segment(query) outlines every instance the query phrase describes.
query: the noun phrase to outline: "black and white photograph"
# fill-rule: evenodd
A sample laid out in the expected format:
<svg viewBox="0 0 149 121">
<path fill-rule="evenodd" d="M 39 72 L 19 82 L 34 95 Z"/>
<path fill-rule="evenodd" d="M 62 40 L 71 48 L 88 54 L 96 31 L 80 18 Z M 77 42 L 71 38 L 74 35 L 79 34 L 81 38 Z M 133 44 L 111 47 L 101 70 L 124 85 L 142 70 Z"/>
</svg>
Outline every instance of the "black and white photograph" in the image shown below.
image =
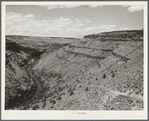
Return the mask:
<svg viewBox="0 0 149 121">
<path fill-rule="evenodd" d="M 145 46 L 147 47 L 147 27 L 145 26 L 147 7 L 147 2 L 133 2 L 133 4 L 128 2 L 116 4 L 111 4 L 107 2 L 87 2 L 74 2 L 74 4 L 71 2 L 47 2 L 47 4 L 41 1 L 41 4 L 34 2 L 14 3 L 4 2 L 5 11 L 3 11 L 3 25 L 4 29 L 3 34 L 4 39 L 2 48 L 4 49 L 3 53 L 4 57 L 3 66 L 3 78 L 2 82 L 3 90 L 3 101 L 2 106 L 5 111 L 36 111 L 70 111 L 72 116 L 77 116 L 77 115 L 85 117 L 89 112 L 87 111 L 112 112 L 116 113 L 121 111 L 128 113 L 129 111 L 138 113 L 136 117 L 148 108 L 144 104 L 147 99 L 145 89 L 147 86 L 147 79 L 145 76 L 144 71 L 147 66 L 145 62 Z M 70 114 L 65 113 L 65 116 Z"/>
</svg>

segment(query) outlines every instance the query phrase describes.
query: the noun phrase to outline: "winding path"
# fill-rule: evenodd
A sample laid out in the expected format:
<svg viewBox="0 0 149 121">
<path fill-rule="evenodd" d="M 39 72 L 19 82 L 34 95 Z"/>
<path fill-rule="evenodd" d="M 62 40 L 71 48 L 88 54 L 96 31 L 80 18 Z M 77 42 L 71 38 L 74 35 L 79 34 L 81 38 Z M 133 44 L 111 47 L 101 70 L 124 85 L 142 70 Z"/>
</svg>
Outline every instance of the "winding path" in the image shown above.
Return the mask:
<svg viewBox="0 0 149 121">
<path fill-rule="evenodd" d="M 30 102 L 34 100 L 35 98 L 36 100 L 36 98 L 40 92 L 41 90 L 41 85 L 40 81 L 41 77 L 40 76 L 38 77 L 33 73 L 32 68 L 33 66 L 34 68 L 34 65 L 38 63 L 38 61 L 36 62 L 29 67 L 26 71 L 30 77 L 30 78 L 34 79 L 33 80 L 35 84 L 36 82 L 37 88 L 32 97 L 30 98 L 32 99 L 30 99 L 26 101 L 25 101 L 21 104 L 19 105 L 23 105 L 30 104 Z"/>
</svg>

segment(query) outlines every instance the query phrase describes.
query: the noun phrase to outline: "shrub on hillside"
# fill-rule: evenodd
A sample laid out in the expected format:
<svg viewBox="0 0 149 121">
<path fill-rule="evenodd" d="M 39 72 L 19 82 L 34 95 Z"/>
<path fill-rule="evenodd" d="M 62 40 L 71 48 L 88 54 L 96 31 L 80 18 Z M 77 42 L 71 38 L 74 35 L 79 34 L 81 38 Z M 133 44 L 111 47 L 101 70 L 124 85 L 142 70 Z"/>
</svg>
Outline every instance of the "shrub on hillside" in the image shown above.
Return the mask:
<svg viewBox="0 0 149 121">
<path fill-rule="evenodd" d="M 105 73 L 103 76 L 104 80 L 106 77 Z"/>
<path fill-rule="evenodd" d="M 112 77 L 115 77 L 115 73 L 114 74 L 113 72 Z"/>
<path fill-rule="evenodd" d="M 88 91 L 88 87 L 86 87 L 86 91 Z"/>
<path fill-rule="evenodd" d="M 36 106 L 34 105 L 32 109 L 32 110 L 36 110 Z"/>
<path fill-rule="evenodd" d="M 61 97 L 58 97 L 57 100 L 61 100 Z"/>
<path fill-rule="evenodd" d="M 46 103 L 47 102 L 45 102 L 42 107 L 43 109 L 45 107 Z"/>
<path fill-rule="evenodd" d="M 40 108 L 36 103 L 36 109 Z"/>
<path fill-rule="evenodd" d="M 70 96 L 73 95 L 73 91 L 71 90 L 70 92 Z"/>
<path fill-rule="evenodd" d="M 53 99 L 53 106 L 56 102 L 55 99 L 54 101 Z"/>
</svg>

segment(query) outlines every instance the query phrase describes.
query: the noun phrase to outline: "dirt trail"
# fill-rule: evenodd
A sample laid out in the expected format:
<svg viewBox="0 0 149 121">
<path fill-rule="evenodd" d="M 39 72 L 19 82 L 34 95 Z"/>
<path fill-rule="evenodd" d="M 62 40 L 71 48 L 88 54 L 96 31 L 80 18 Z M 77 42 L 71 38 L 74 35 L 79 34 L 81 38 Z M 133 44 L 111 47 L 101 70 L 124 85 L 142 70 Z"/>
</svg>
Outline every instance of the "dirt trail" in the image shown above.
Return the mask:
<svg viewBox="0 0 149 121">
<path fill-rule="evenodd" d="M 85 56 L 90 58 L 97 59 L 103 59 L 107 57 L 102 56 L 104 57 L 98 56 L 94 56 L 89 54 L 77 52 L 64 49 L 65 52 L 68 52 L 73 54 Z"/>
<path fill-rule="evenodd" d="M 33 73 L 32 69 L 34 66 L 35 65 L 39 62 L 38 61 L 36 62 L 29 67 L 26 72 L 27 72 L 30 77 L 30 79 L 31 77 L 36 84 L 37 86 L 37 88 L 32 97 L 30 98 L 32 99 L 30 99 L 26 101 L 25 101 L 21 104 L 19 105 L 23 105 L 30 104 L 30 102 L 34 101 L 34 98 L 35 100 L 37 96 L 41 90 L 41 87 L 40 78 L 41 80 L 40 76 L 38 77 Z"/>
<path fill-rule="evenodd" d="M 84 46 L 79 46 L 69 45 L 70 47 L 83 48 L 96 50 L 109 51 L 115 51 L 113 49 L 109 48 L 102 48 L 98 49 L 100 48 L 95 48 Z"/>
</svg>

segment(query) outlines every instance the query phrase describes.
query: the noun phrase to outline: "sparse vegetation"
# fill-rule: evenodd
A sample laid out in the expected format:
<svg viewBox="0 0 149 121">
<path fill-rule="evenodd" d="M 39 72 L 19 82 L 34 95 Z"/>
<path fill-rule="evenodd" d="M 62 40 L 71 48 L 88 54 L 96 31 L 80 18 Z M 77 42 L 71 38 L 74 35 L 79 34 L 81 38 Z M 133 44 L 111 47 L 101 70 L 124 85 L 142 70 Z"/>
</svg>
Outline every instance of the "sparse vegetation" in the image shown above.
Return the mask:
<svg viewBox="0 0 149 121">
<path fill-rule="evenodd" d="M 115 77 L 115 73 L 112 73 L 112 77 Z"/>
<path fill-rule="evenodd" d="M 36 110 L 37 109 L 35 104 L 32 109 L 32 110 Z"/>
<path fill-rule="evenodd" d="M 143 52 L 142 38 L 140 41 L 138 37 L 142 36 L 140 31 L 125 31 L 121 32 L 114 32 L 102 33 L 102 35 L 93 36 L 93 39 L 83 39 L 77 40 L 73 39 L 72 44 L 70 39 L 66 41 L 60 38 L 52 38 L 52 44 L 49 37 L 45 42 L 42 42 L 46 45 L 42 45 L 45 50 L 40 53 L 38 49 L 42 47 L 37 46 L 31 47 L 30 44 L 26 45 L 27 47 L 18 44 L 17 41 L 20 40 L 15 37 L 13 39 L 17 44 L 13 43 L 16 48 L 12 53 L 12 48 L 7 47 L 6 62 L 6 101 L 6 109 L 12 109 L 17 106 L 17 109 L 24 110 L 28 110 L 29 108 L 33 110 L 44 110 L 46 109 L 57 110 L 61 109 L 66 110 L 100 110 L 131 110 L 135 108 L 141 110 L 143 109 L 143 101 L 141 95 L 143 96 L 143 68 L 139 68 L 143 65 L 143 55 L 141 56 Z M 123 64 L 117 62 L 124 62 L 126 57 L 131 61 Z M 30 37 L 27 38 L 34 43 L 34 40 L 30 40 Z M 35 73 L 31 72 L 31 69 L 34 70 Z M 65 44 L 64 43 L 68 42 L 71 44 Z M 41 41 L 37 41 L 36 45 Z M 25 104 L 31 104 L 29 106 Z M 90 34 L 88 37 L 91 38 Z M 34 59 L 33 62 L 30 60 Z M 136 37 L 136 42 L 134 37 Z M 128 41 L 131 39 L 133 41 Z M 54 43 L 56 41 L 59 43 Z M 133 56 L 133 59 L 130 57 Z M 32 74 L 32 78 L 30 77 Z M 132 95 L 134 96 L 132 99 Z M 22 104 L 24 107 L 22 108 Z M 29 84 L 34 83 L 31 85 Z"/>
<path fill-rule="evenodd" d="M 46 106 L 46 102 L 45 102 L 42 107 L 43 108 Z"/>
<path fill-rule="evenodd" d="M 73 90 L 70 91 L 70 96 L 73 95 Z"/>
<path fill-rule="evenodd" d="M 105 73 L 103 76 L 104 80 L 106 77 Z"/>
<path fill-rule="evenodd" d="M 86 91 L 88 91 L 88 87 L 86 87 Z"/>
<path fill-rule="evenodd" d="M 57 100 L 61 100 L 61 97 L 58 97 Z"/>
</svg>

